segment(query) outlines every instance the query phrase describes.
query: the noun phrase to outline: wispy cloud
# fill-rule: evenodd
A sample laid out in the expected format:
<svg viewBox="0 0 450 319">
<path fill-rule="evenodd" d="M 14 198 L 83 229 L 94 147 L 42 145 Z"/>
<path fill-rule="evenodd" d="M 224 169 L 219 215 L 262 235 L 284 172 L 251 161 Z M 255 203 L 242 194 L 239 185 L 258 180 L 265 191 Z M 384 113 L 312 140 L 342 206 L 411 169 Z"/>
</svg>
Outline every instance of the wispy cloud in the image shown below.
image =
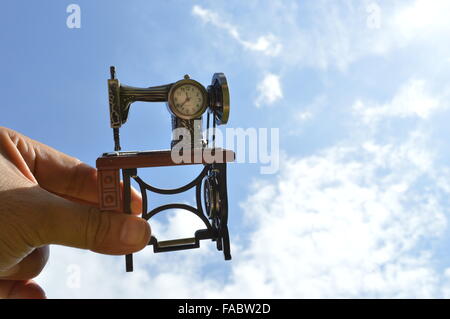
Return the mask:
<svg viewBox="0 0 450 319">
<path fill-rule="evenodd" d="M 354 110 L 362 116 L 364 122 L 374 124 L 384 118 L 399 117 L 397 118 L 415 117 L 423 119 L 427 119 L 435 112 L 443 109 L 447 107 L 437 95 L 428 91 L 425 80 L 412 79 L 402 86 L 397 94 L 393 97 L 391 101 L 381 105 L 370 105 L 370 103 L 359 100 L 353 106 Z"/>
<path fill-rule="evenodd" d="M 419 137 L 413 136 L 403 144 L 389 146 L 372 144 L 360 147 L 351 144 L 330 148 L 319 154 L 298 160 L 292 159 L 286 162 L 279 180 L 275 183 L 263 182 L 254 185 L 254 192 L 244 204 L 247 219 L 257 226 L 252 236 L 253 240 L 248 250 L 251 257 L 235 268 L 235 284 L 227 289 L 241 295 L 291 297 L 429 297 L 436 296 L 440 274 L 434 269 L 429 250 L 421 249 L 422 242 L 442 236 L 447 223 L 446 208 L 440 203 L 447 194 L 433 185 L 434 192 L 423 194 L 424 190 L 419 187 L 422 179 L 429 177 L 430 165 L 424 165 L 423 161 L 411 162 L 412 158 L 422 158 L 431 165 L 430 157 Z M 254 274 L 252 279 L 260 292 L 255 291 L 240 284 L 248 273 Z M 279 265 L 283 265 L 281 272 Z"/>
<path fill-rule="evenodd" d="M 296 119 L 300 120 L 301 121 L 305 121 L 310 119 L 314 116 L 313 115 L 311 112 L 307 111 L 303 112 L 298 112 L 296 115 Z"/>
<path fill-rule="evenodd" d="M 446 18 L 450 12 L 450 4 L 445 0 L 437 0 L 432 2 L 424 0 L 409 1 L 394 3 L 386 2 L 362 1 L 346 1 L 339 3 L 333 3 L 318 0 L 313 3 L 298 5 L 294 2 L 268 4 L 268 9 L 261 13 L 265 18 L 255 21 L 254 29 L 266 28 L 269 22 L 273 32 L 251 41 L 244 40 L 236 25 L 224 20 L 214 9 L 207 9 L 197 5 L 193 6 L 192 13 L 204 21 L 224 30 L 233 38 L 245 48 L 252 51 L 258 51 L 270 56 L 277 57 L 272 63 L 293 66 L 305 66 L 323 69 L 334 68 L 345 70 L 354 62 L 369 56 L 384 56 L 396 49 L 412 44 L 424 44 L 447 48 L 449 41 L 442 41 L 442 36 L 446 35 L 450 29 L 450 20 Z M 377 13 L 378 26 L 374 28 L 370 23 L 374 4 L 378 8 Z M 309 24 L 301 24 L 307 18 Z"/>
<path fill-rule="evenodd" d="M 205 243 L 200 250 L 167 254 L 153 254 L 149 249 L 134 256 L 138 266 L 132 277 L 123 275 L 123 259 L 96 255 L 59 248 L 54 251 L 51 267 L 41 277 L 44 286 L 51 286 L 53 291 L 65 290 L 65 297 L 210 298 L 220 298 L 383 297 L 435 297 L 448 296 L 449 270 L 435 268 L 434 251 L 425 243 L 443 238 L 448 222 L 447 199 L 450 194 L 450 171 L 442 168 L 437 162 L 435 153 L 429 147 L 429 136 L 414 127 L 406 137 L 390 143 L 377 141 L 375 133 L 363 139 L 351 138 L 311 155 L 300 158 L 286 156 L 282 162 L 281 173 L 274 179 L 256 180 L 249 194 L 241 204 L 247 226 L 248 242 L 233 236 L 233 261 L 227 265 L 228 273 L 214 271 L 214 262 L 224 263 L 211 244 Z M 177 212 L 169 217 L 170 224 L 164 225 L 154 224 L 155 229 L 171 237 L 193 223 Z M 74 263 L 81 266 L 82 288 L 69 290 L 62 279 L 67 277 L 67 265 Z M 401 87 L 391 99 L 391 108 L 401 108 L 407 88 L 422 87 L 414 82 Z M 211 270 L 205 273 L 205 265 Z"/>
<path fill-rule="evenodd" d="M 416 0 L 396 12 L 396 13 L 392 18 L 392 28 L 394 28 L 398 31 L 399 35 L 404 37 L 410 41 L 414 39 L 423 38 L 423 36 L 438 35 L 442 35 L 447 34 L 450 29 L 450 20 L 448 19 L 450 12 L 450 2 L 443 0 L 436 0 L 432 2 L 424 0 Z"/>
<path fill-rule="evenodd" d="M 450 267 L 443 265 L 442 269 L 436 267 L 437 256 L 430 243 L 443 238 L 448 224 L 448 200 L 450 193 L 450 170 L 440 164 L 434 148 L 430 137 L 415 124 L 406 134 L 384 142 L 378 138 L 382 131 L 376 124 L 369 133 L 366 124 L 375 124 L 389 119 L 414 118 L 425 122 L 445 108 L 441 95 L 429 89 L 427 80 L 407 80 L 389 99 L 372 101 L 367 98 L 351 99 L 353 126 L 347 132 L 349 137 L 312 154 L 305 154 L 300 158 L 288 155 L 284 158 L 279 176 L 256 181 L 242 204 L 242 212 L 247 222 L 245 234 L 232 234 L 234 260 L 225 264 L 211 243 L 202 243 L 202 249 L 170 254 L 153 254 L 150 248 L 135 255 L 137 268 L 132 276 L 124 276 L 123 258 L 97 255 L 67 248 L 55 247 L 49 267 L 38 280 L 54 294 L 64 291 L 59 297 L 203 298 L 208 297 L 234 298 L 283 297 L 450 297 Z M 266 34 L 251 40 L 245 38 L 246 32 L 237 24 L 221 20 L 216 12 L 196 5 L 191 12 L 202 21 L 222 30 L 246 50 L 263 54 L 283 67 L 304 66 L 325 69 L 332 67 L 343 70 L 362 57 L 386 54 L 397 48 L 417 41 L 434 41 L 442 35 L 443 27 L 431 27 L 423 22 L 437 20 L 446 24 L 444 1 L 414 1 L 391 7 L 382 6 L 380 29 L 368 29 L 366 25 L 367 4 L 373 1 L 345 1 L 343 6 L 318 1 L 311 2 L 309 25 L 299 27 L 296 10 L 285 10 L 284 14 L 269 10 L 263 13 L 274 27 L 284 28 L 285 33 Z M 258 93 L 255 103 L 258 107 L 273 104 L 286 96 L 281 83 L 281 72 L 269 73 L 264 68 L 262 80 L 256 85 Z M 192 224 L 181 212 L 169 216 L 168 223 L 152 222 L 153 229 L 163 237 L 171 238 Z M 81 266 L 82 285 L 79 290 L 66 287 L 67 267 L 70 263 Z M 321 114 L 311 107 L 296 112 L 297 119 L 308 119 L 311 113 L 321 126 Z M 436 43 L 440 48 L 448 46 L 448 40 Z M 241 240 L 240 236 L 248 236 L 248 241 Z M 426 20 L 420 20 L 422 10 Z"/>
<path fill-rule="evenodd" d="M 241 45 L 246 49 L 253 51 L 257 51 L 269 56 L 277 56 L 282 50 L 282 46 L 278 39 L 274 35 L 270 34 L 259 36 L 255 41 L 244 40 L 238 30 L 238 27 L 230 23 L 219 17 L 219 16 L 216 12 L 203 8 L 199 5 L 195 5 L 192 9 L 192 13 L 197 16 L 201 18 L 205 23 L 209 23 L 219 28 L 223 29 L 234 39 Z"/>
</svg>

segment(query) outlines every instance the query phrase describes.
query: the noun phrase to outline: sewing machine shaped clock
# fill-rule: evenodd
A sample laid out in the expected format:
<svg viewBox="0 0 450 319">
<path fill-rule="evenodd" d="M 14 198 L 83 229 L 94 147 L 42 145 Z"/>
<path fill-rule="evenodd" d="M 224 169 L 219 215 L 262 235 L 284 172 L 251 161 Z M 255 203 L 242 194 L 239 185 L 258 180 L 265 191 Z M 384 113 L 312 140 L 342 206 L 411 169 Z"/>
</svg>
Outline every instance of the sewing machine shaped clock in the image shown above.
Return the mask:
<svg viewBox="0 0 450 319">
<path fill-rule="evenodd" d="M 149 220 L 158 213 L 171 209 L 181 209 L 194 214 L 202 220 L 206 228 L 197 230 L 192 238 L 187 238 L 159 241 L 152 235 L 149 242 L 155 253 L 200 248 L 200 241 L 209 239 L 216 242 L 217 249 L 223 252 L 225 260 L 231 260 L 228 226 L 228 208 L 226 168 L 227 162 L 235 161 L 235 152 L 215 147 L 215 135 L 216 125 L 226 124 L 229 118 L 230 102 L 227 80 L 223 73 L 214 73 L 211 84 L 207 88 L 187 75 L 181 80 L 170 84 L 145 88 L 132 87 L 121 84 L 116 77 L 115 67 L 110 68 L 111 77 L 108 81 L 110 120 L 115 145 L 114 152 L 105 153 L 97 159 L 99 201 L 100 209 L 104 211 L 119 211 L 131 214 L 131 177 L 139 184 L 142 197 L 142 218 Z M 127 121 L 131 104 L 136 101 L 151 102 L 165 102 L 172 118 L 172 132 L 185 130 L 191 138 L 182 138 L 173 132 L 170 150 L 150 151 L 121 151 L 119 129 Z M 144 182 L 138 175 L 138 168 L 188 165 L 203 164 L 203 169 L 197 177 L 186 185 L 173 189 L 160 189 Z M 154 208 L 148 212 L 148 200 L 147 191 L 165 195 L 182 193 L 195 187 L 195 197 L 196 207 L 179 203 L 168 204 Z M 205 141 L 202 132 L 202 115 L 207 112 L 207 136 Z M 133 257 L 130 253 L 126 258 L 126 272 L 133 271 Z M 210 121 L 212 117 L 212 135 L 210 140 Z M 120 181 L 120 171 L 122 172 L 123 188 Z M 184 160 L 179 161 L 179 154 Z"/>
</svg>

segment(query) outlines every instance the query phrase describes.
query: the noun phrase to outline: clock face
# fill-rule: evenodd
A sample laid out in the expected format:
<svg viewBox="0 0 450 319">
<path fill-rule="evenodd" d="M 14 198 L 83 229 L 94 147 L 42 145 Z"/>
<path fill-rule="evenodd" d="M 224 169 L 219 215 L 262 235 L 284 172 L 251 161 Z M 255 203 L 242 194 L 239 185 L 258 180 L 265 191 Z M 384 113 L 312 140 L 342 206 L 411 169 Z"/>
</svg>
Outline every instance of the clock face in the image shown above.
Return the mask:
<svg viewBox="0 0 450 319">
<path fill-rule="evenodd" d="M 194 85 L 190 84 L 183 84 L 175 89 L 173 93 L 173 106 L 176 110 L 178 112 L 185 116 L 189 117 L 199 113 L 202 109 L 204 105 L 204 95 L 200 88 Z"/>
<path fill-rule="evenodd" d="M 203 85 L 196 81 L 191 79 L 190 80 L 187 74 L 184 79 L 173 84 L 169 92 L 167 105 L 170 112 L 177 117 L 186 120 L 192 120 L 201 117 L 207 108 L 208 98 L 207 92 Z"/>
</svg>

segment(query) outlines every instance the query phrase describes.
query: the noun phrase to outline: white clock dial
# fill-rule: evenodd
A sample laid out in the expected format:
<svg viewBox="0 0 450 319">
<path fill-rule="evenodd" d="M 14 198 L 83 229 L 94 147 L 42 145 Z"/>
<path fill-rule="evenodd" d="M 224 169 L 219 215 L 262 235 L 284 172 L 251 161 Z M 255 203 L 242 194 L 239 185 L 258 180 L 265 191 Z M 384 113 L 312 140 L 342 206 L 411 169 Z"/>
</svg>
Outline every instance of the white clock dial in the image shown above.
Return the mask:
<svg viewBox="0 0 450 319">
<path fill-rule="evenodd" d="M 203 95 L 201 91 L 197 86 L 190 84 L 185 84 L 175 89 L 174 94 L 173 93 L 174 99 L 174 106 L 180 113 L 184 115 L 189 116 L 193 115 L 199 112 L 203 106 L 204 102 L 203 99 L 204 99 Z"/>
</svg>

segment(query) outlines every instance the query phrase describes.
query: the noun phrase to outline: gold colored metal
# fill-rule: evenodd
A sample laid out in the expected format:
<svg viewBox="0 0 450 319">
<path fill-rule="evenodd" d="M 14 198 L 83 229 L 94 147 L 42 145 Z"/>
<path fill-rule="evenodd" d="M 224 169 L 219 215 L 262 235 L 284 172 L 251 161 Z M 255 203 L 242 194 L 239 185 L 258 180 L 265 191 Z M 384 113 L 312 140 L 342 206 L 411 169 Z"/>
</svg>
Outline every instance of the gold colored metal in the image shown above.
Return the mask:
<svg viewBox="0 0 450 319">
<path fill-rule="evenodd" d="M 189 74 L 185 74 L 183 79 L 174 83 L 163 85 L 145 88 L 134 87 L 121 84 L 116 75 L 115 67 L 111 66 L 110 70 L 111 76 L 108 81 L 108 85 L 110 116 L 110 125 L 113 129 L 114 143 L 114 151 L 121 151 L 119 129 L 128 119 L 130 108 L 132 103 L 137 101 L 148 102 L 165 102 L 168 109 L 172 116 L 172 130 L 179 128 L 183 128 L 187 129 L 191 136 L 191 142 L 192 148 L 203 147 L 205 144 L 202 138 L 202 116 L 208 107 L 209 112 L 213 114 L 213 125 L 220 125 L 228 123 L 230 108 L 230 99 L 228 86 L 226 78 L 223 73 L 216 73 L 213 75 L 212 82 L 207 89 L 200 83 L 190 78 Z M 190 106 L 190 102 L 183 107 L 185 102 L 197 98 L 192 96 L 188 97 L 188 90 L 185 90 L 186 94 L 186 101 L 181 104 L 176 105 L 175 100 L 175 91 L 185 85 L 193 86 L 199 90 L 202 100 L 200 106 L 200 101 Z M 171 144 L 172 147 L 179 142 L 178 138 L 173 138 Z M 213 137 L 213 145 L 215 140 Z"/>
<path fill-rule="evenodd" d="M 130 106 L 133 102 L 139 101 L 148 102 L 163 102 L 167 101 L 167 97 L 171 87 L 173 84 L 164 85 L 145 88 L 139 88 L 120 84 L 119 80 L 115 79 L 109 79 L 108 82 L 111 128 L 120 128 L 127 120 L 129 112 Z"/>
<path fill-rule="evenodd" d="M 211 101 L 210 99 L 209 111 L 214 114 L 214 120 L 217 125 L 222 125 L 227 123 L 229 118 L 230 108 L 230 99 L 229 90 L 226 77 L 223 73 L 215 73 L 213 76 L 211 85 L 208 87 L 208 91 Z"/>
<path fill-rule="evenodd" d="M 196 239 L 194 238 L 183 238 L 181 239 L 169 240 L 163 241 L 159 241 L 158 243 L 160 248 L 170 247 L 174 246 L 183 245 L 191 245 L 196 243 Z"/>
</svg>

